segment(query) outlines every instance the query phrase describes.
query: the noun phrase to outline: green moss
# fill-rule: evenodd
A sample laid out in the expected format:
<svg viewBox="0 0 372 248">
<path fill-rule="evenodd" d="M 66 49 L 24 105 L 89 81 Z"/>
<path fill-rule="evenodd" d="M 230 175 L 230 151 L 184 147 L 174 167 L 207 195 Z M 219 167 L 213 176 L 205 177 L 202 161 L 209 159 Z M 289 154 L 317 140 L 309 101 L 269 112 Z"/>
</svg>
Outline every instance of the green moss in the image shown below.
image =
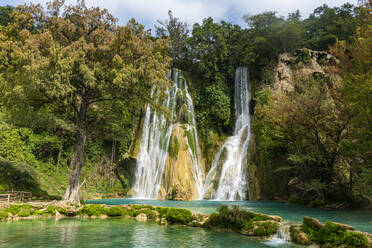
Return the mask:
<svg viewBox="0 0 372 248">
<path fill-rule="evenodd" d="M 26 209 L 24 209 L 20 211 L 17 215 L 20 217 L 27 217 L 31 215 L 32 214 L 30 210 Z"/>
<path fill-rule="evenodd" d="M 258 223 L 254 223 L 258 226 L 255 230 L 254 228 L 254 235 L 257 236 L 269 236 L 275 234 L 277 229 L 277 224 L 274 222 L 256 222 Z"/>
<path fill-rule="evenodd" d="M 37 210 L 33 212 L 33 215 L 39 216 L 48 215 L 50 214 L 42 210 Z"/>
<path fill-rule="evenodd" d="M 96 205 L 92 204 L 93 205 L 86 205 L 81 209 L 78 212 L 78 214 L 86 215 L 91 216 L 97 216 L 107 214 L 107 212 L 104 206 L 100 205 Z"/>
<path fill-rule="evenodd" d="M 48 213 L 52 215 L 56 215 L 56 212 L 55 207 L 51 205 L 50 207 L 49 205 L 46 211 Z"/>
<path fill-rule="evenodd" d="M 223 205 L 218 208 L 218 213 L 211 214 L 207 221 L 205 225 L 212 228 L 216 227 L 226 229 L 237 231 L 245 230 L 249 230 L 253 228 L 253 221 L 261 221 L 268 220 L 268 217 L 265 215 L 255 213 L 242 209 L 238 206 L 233 206 L 231 209 L 224 205 Z"/>
<path fill-rule="evenodd" d="M 315 243 L 330 247 L 334 247 L 345 246 L 349 248 L 366 248 L 368 244 L 367 238 L 362 234 L 355 232 L 347 232 L 344 227 L 331 222 L 327 222 L 324 227 L 322 227 L 315 225 L 309 220 L 304 220 L 304 221 L 301 227 L 303 231 L 307 234 L 310 240 Z"/>
<path fill-rule="evenodd" d="M 106 210 L 107 215 L 110 216 L 123 216 L 128 215 L 128 211 L 123 207 L 113 206 L 115 207 L 110 207 L 110 208 Z"/>
<path fill-rule="evenodd" d="M 173 159 L 177 157 L 179 150 L 179 145 L 177 136 L 173 135 L 172 135 L 169 147 L 169 154 L 172 159 L 173 157 Z"/>
<path fill-rule="evenodd" d="M 347 245 L 347 247 L 353 248 L 362 247 L 367 247 L 368 245 L 368 241 L 366 237 L 362 234 L 354 232 L 345 232 L 343 236 L 342 243 L 342 244 Z"/>
<path fill-rule="evenodd" d="M 185 209 L 169 208 L 168 208 L 166 213 L 164 216 L 167 221 L 172 224 L 181 224 L 185 225 L 189 223 L 192 219 L 192 214 L 189 210 Z"/>
<path fill-rule="evenodd" d="M 62 207 L 55 207 L 55 208 L 60 214 L 64 215 L 68 215 L 67 209 Z"/>
<path fill-rule="evenodd" d="M 2 220 L 8 217 L 8 213 L 4 211 L 0 211 L 0 220 Z"/>
<path fill-rule="evenodd" d="M 21 205 L 12 205 L 5 209 L 8 212 L 13 214 L 14 215 L 18 214 L 21 211 L 25 209 L 28 210 L 34 211 L 34 209 L 40 209 L 37 207 L 35 207 L 29 204 L 25 204 Z"/>
<path fill-rule="evenodd" d="M 195 137 L 193 132 L 191 131 L 193 130 L 185 130 L 185 133 L 187 137 L 187 141 L 188 141 L 187 143 L 189 146 L 192 152 L 195 157 L 197 156 L 197 152 L 196 137 Z"/>
</svg>

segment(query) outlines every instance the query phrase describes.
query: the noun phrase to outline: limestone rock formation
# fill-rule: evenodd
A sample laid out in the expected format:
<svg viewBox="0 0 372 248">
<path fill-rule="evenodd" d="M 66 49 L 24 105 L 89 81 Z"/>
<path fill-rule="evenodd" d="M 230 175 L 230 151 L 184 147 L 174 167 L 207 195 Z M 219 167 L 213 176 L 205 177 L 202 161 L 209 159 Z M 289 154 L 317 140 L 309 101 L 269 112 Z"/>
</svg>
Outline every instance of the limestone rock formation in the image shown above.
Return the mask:
<svg viewBox="0 0 372 248">
<path fill-rule="evenodd" d="M 305 49 L 301 49 L 291 53 L 284 53 L 279 55 L 279 59 L 278 64 L 274 72 L 274 77 L 272 87 L 273 91 L 279 91 L 288 92 L 293 91 L 295 86 L 294 83 L 296 79 L 300 79 L 314 77 L 329 77 L 333 79 L 332 81 L 337 81 L 340 79 L 339 76 L 334 73 L 334 67 L 339 61 L 333 56 L 325 52 L 321 51 L 316 51 Z"/>
<path fill-rule="evenodd" d="M 187 133 L 189 128 L 188 124 L 182 124 L 178 123 L 173 126 L 169 155 L 164 173 L 164 177 L 161 192 L 166 192 L 166 198 L 173 200 L 196 200 L 199 196 L 195 180 L 192 166 L 195 161 L 193 161 L 194 158 L 191 153 L 193 149 L 190 139 L 192 139 Z M 165 195 L 159 195 L 159 198 L 163 198 Z"/>
</svg>

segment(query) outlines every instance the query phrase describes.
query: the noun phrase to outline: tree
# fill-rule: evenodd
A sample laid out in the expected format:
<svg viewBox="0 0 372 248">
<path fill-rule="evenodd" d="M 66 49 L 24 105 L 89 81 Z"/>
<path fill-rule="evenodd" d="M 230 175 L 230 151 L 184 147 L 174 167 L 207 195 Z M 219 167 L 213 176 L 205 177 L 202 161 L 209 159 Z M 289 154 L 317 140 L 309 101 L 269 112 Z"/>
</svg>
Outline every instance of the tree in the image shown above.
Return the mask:
<svg viewBox="0 0 372 248">
<path fill-rule="evenodd" d="M 63 0 L 57 0 L 48 4 L 47 12 L 39 5 L 27 5 L 18 7 L 12 12 L 11 16 L 14 22 L 2 30 L 0 48 L 3 52 L 0 66 L 2 83 L 9 97 L 6 101 L 13 101 L 19 104 L 25 103 L 52 113 L 62 119 L 71 121 L 74 125 L 74 143 L 70 166 L 69 182 L 64 196 L 65 200 L 79 203 L 81 199 L 79 194 L 81 170 L 84 164 L 85 145 L 95 126 L 102 118 L 109 117 L 110 108 L 105 108 L 109 102 L 119 102 L 125 99 L 149 99 L 150 90 L 154 84 L 164 86 L 167 82 L 165 77 L 170 61 L 166 54 L 168 48 L 166 40 L 160 39 L 152 41 L 150 31 L 146 31 L 143 26 L 132 20 L 125 27 L 115 26 L 116 19 L 105 9 L 87 7 L 84 1 L 78 1 L 77 5 L 65 6 Z"/>
<path fill-rule="evenodd" d="M 0 25 L 5 26 L 11 21 L 10 16 L 9 16 L 12 11 L 15 8 L 13 7 L 8 5 L 6 6 L 0 6 Z"/>
<path fill-rule="evenodd" d="M 182 61 L 183 63 L 187 54 L 187 48 L 186 43 L 188 36 L 189 31 L 187 23 L 179 21 L 179 18 L 174 17 L 171 10 L 168 11 L 169 20 L 162 21 L 158 20 L 159 26 L 155 25 L 156 31 L 156 35 L 161 38 L 170 38 L 170 45 L 169 52 L 171 57 L 173 61 L 173 67 L 182 68 Z"/>
<path fill-rule="evenodd" d="M 336 7 L 332 8 L 325 4 L 315 9 L 308 19 L 305 20 L 306 37 L 307 41 L 307 46 L 312 49 L 319 50 L 327 50 L 329 46 L 334 45 L 337 40 L 344 40 L 350 43 L 352 38 L 356 33 L 357 17 L 358 9 L 351 4 L 347 3 L 340 7 Z"/>
</svg>

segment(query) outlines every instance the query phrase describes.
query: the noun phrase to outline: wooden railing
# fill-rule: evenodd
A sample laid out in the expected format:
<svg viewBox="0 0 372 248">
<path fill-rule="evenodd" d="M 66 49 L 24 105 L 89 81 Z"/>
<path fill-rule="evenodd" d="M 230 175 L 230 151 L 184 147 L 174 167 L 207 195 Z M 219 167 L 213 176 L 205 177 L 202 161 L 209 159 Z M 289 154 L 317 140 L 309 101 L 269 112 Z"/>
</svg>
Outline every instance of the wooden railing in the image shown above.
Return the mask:
<svg viewBox="0 0 372 248">
<path fill-rule="evenodd" d="M 32 199 L 32 192 L 18 191 L 0 191 L 0 201 L 12 202 L 15 201 L 31 201 Z"/>
</svg>

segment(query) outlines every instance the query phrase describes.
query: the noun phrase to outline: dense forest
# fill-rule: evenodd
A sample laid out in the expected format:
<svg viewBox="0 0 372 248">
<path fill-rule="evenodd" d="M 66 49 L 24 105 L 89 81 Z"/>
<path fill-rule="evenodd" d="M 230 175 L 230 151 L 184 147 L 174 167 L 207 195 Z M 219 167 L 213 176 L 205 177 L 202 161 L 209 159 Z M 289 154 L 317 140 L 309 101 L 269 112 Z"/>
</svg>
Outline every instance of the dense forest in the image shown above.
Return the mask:
<svg viewBox="0 0 372 248">
<path fill-rule="evenodd" d="M 319 6 L 305 19 L 298 10 L 284 17 L 272 12 L 244 16 L 245 28 L 224 21 L 216 22 L 210 17 L 191 26 L 169 13 L 169 18 L 158 22 L 153 32 L 133 19 L 124 26 L 117 25 L 117 19 L 104 9 L 87 7 L 84 1 L 78 1 L 76 5 L 66 6 L 62 0 L 55 0 L 44 7 L 40 5 L 0 6 L 0 190 L 27 190 L 42 198 L 63 198 L 67 200 L 80 201 L 80 187 L 85 197 L 92 197 L 125 195 L 132 185 L 133 167 L 127 154 L 136 138 L 146 104 L 153 101 L 150 96 L 153 85 L 164 89 L 170 84 L 165 76 L 171 67 L 181 69 L 187 78 L 193 99 L 202 153 L 206 161 L 206 167 L 210 166 L 219 146 L 234 129 L 234 75 L 236 67 L 247 66 L 250 72 L 253 136 L 249 152 L 249 166 L 256 168 L 249 178 L 255 177 L 257 190 L 256 199 L 276 199 L 316 206 L 332 203 L 345 203 L 349 206 L 365 206 L 372 202 L 372 28 L 371 1 L 361 2 L 358 7 L 347 3 L 339 7 Z M 274 91 L 272 87 L 275 77 L 281 77 L 276 70 L 281 54 L 287 53 L 296 58 L 287 62 L 294 71 L 312 61 L 313 51 L 323 51 L 326 55 L 317 62 L 329 68 L 334 78 L 317 72 L 309 78 L 295 78 L 292 91 Z M 328 54 L 336 59 L 326 60 Z"/>
</svg>

